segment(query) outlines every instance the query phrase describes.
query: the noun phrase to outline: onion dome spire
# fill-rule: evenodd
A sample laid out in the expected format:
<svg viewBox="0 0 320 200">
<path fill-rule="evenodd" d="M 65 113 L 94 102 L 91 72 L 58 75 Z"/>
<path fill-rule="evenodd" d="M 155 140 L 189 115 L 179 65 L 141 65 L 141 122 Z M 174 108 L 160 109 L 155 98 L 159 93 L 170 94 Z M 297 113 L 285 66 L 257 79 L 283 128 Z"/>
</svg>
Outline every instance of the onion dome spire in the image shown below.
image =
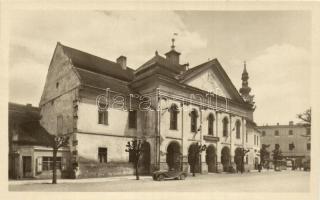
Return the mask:
<svg viewBox="0 0 320 200">
<path fill-rule="evenodd" d="M 239 91 L 241 95 L 245 101 L 251 104 L 254 104 L 253 99 L 253 95 L 250 95 L 251 89 L 248 84 L 249 75 L 248 74 L 246 67 L 246 61 L 244 61 L 244 68 L 242 74 L 241 81 L 242 79 L 242 86 Z"/>
</svg>

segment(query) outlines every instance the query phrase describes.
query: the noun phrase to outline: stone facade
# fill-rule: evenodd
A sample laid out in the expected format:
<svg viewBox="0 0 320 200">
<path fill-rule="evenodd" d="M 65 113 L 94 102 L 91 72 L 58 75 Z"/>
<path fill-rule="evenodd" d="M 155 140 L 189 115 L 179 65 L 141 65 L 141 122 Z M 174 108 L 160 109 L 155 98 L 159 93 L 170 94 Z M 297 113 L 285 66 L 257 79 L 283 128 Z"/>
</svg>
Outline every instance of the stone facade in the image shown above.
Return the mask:
<svg viewBox="0 0 320 200">
<path fill-rule="evenodd" d="M 197 144 L 207 146 L 206 150 L 201 153 L 195 170 L 202 173 L 213 172 L 221 172 L 229 166 L 235 166 L 234 162 L 235 153 L 238 148 L 250 149 L 250 155 L 245 166 L 247 170 L 253 169 L 255 157 L 259 157 L 259 142 L 253 144 L 253 138 L 260 140 L 259 133 L 255 127 L 253 120 L 254 107 L 252 102 L 245 101 L 242 95 L 235 88 L 220 64 L 216 59 L 188 70 L 186 65 L 179 65 L 179 53 L 173 49 L 166 54 L 167 58 L 163 58 L 158 53 L 150 60 L 136 70 L 127 67 L 125 57 L 121 56 L 121 63 L 112 62 L 62 45 L 58 43 L 50 65 L 42 97 L 40 102 L 41 116 L 41 124 L 52 134 L 67 134 L 71 136 L 69 151 L 70 158 L 67 167 L 72 176 L 77 178 L 134 174 L 133 164 L 129 162 L 129 153 L 125 151 L 127 142 L 135 138 L 144 138 L 148 148 L 143 154 L 140 169 L 141 173 L 147 174 L 158 169 L 178 168 L 190 171 L 191 156 Z M 101 115 L 97 102 L 97 97 L 104 96 L 107 100 L 102 101 L 108 108 L 105 114 Z M 135 110 L 137 115 L 133 118 L 136 127 L 130 127 L 129 110 Z M 173 120 L 172 105 L 176 106 L 177 112 Z M 102 116 L 105 121 L 101 123 Z M 247 126 L 248 122 L 253 125 Z"/>
</svg>

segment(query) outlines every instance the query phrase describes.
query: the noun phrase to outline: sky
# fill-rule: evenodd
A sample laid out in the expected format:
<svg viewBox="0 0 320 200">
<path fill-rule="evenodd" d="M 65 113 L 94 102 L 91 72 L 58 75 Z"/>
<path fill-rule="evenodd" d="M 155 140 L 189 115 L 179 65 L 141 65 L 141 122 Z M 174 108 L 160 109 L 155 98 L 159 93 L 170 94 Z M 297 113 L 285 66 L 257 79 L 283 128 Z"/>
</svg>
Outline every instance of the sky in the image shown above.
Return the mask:
<svg viewBox="0 0 320 200">
<path fill-rule="evenodd" d="M 310 107 L 311 29 L 311 14 L 306 11 L 69 11 L 44 11 L 20 11 L 12 13 L 10 20 L 9 87 L 9 101 L 23 104 L 30 103 L 38 106 L 44 85 L 48 68 L 55 46 L 58 41 L 65 45 L 114 61 L 121 55 L 126 55 L 128 66 L 135 69 L 154 56 L 156 50 L 162 55 L 169 51 L 173 33 L 179 33 L 176 37 L 176 48 L 181 54 L 181 63 L 188 63 L 192 67 L 214 58 L 218 59 L 238 90 L 241 86 L 241 75 L 243 68 L 243 61 L 246 60 L 249 77 L 249 85 L 252 89 L 251 94 L 255 95 L 256 109 L 254 113 L 254 119 L 259 125 L 268 124 L 286 124 L 290 121 L 300 122 L 295 116 Z"/>
</svg>

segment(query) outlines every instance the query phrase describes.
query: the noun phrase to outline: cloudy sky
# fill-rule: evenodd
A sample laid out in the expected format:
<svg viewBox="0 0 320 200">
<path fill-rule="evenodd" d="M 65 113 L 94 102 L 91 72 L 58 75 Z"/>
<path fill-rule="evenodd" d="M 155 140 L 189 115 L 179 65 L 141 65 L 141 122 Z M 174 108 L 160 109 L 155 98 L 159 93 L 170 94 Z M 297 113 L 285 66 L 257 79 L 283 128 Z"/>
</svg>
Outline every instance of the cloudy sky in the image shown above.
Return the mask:
<svg viewBox="0 0 320 200">
<path fill-rule="evenodd" d="M 265 123 L 272 124 L 278 123 L 287 124 L 289 120 L 298 121 L 295 114 L 303 111 L 310 106 L 310 80 L 311 16 L 309 12 L 285 11 L 278 12 L 256 11 L 180 11 L 176 12 L 162 11 L 119 12 L 101 11 L 19 11 L 12 14 L 10 25 L 9 94 L 9 101 L 20 103 L 30 103 L 38 105 L 43 88 L 48 67 L 51 58 L 57 41 L 63 44 L 113 61 L 120 55 L 127 56 L 129 66 L 133 68 L 138 67 L 153 56 L 157 49 L 161 55 L 169 50 L 173 33 L 178 33 L 176 44 L 176 49 L 182 53 L 181 58 L 182 63 L 189 62 L 191 67 L 216 57 L 224 68 L 237 88 L 241 88 L 241 74 L 243 67 L 243 61 L 247 60 L 247 67 L 250 77 L 249 82 L 256 101 L 255 121 L 260 125 Z"/>
</svg>

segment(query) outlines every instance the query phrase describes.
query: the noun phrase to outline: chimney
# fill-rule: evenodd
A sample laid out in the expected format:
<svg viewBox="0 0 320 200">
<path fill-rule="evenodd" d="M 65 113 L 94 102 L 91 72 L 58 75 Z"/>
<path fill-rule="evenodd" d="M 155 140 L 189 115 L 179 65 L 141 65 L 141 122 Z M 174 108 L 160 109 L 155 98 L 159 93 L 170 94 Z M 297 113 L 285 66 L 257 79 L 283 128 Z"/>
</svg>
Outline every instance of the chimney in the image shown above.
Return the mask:
<svg viewBox="0 0 320 200">
<path fill-rule="evenodd" d="M 119 58 L 117 58 L 116 62 L 120 65 L 123 70 L 125 70 L 127 66 L 126 62 L 127 60 L 127 58 L 126 57 L 121 55 Z"/>
<path fill-rule="evenodd" d="M 293 121 L 289 121 L 289 125 L 292 125 L 290 126 L 294 125 Z"/>
<path fill-rule="evenodd" d="M 279 123 L 277 123 L 277 126 L 279 126 Z"/>
</svg>

